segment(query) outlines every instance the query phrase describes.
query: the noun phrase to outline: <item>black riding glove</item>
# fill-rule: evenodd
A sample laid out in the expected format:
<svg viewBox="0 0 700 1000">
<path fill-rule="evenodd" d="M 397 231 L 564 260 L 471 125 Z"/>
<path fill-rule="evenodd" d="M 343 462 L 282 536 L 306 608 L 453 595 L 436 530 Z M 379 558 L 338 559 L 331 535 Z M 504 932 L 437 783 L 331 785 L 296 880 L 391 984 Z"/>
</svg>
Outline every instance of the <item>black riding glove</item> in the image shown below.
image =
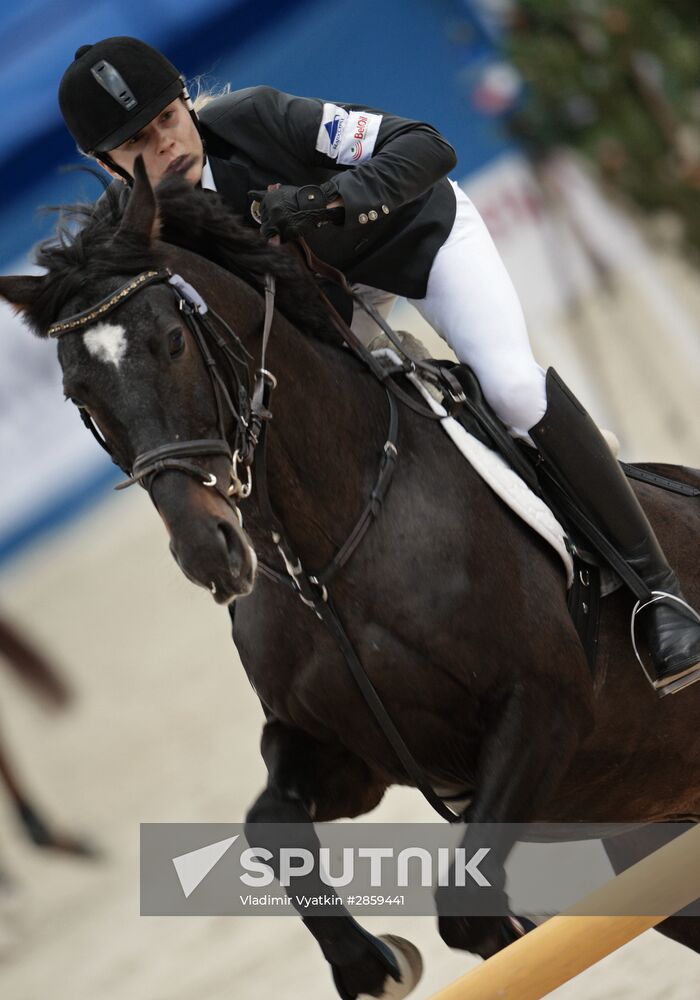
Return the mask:
<svg viewBox="0 0 700 1000">
<path fill-rule="evenodd" d="M 318 227 L 331 222 L 342 224 L 344 217 L 344 209 L 340 207 L 329 209 L 326 204 L 337 196 L 337 188 L 331 181 L 320 185 L 306 185 L 299 187 L 288 185 L 279 186 L 267 191 L 251 191 L 247 194 L 254 201 L 252 206 L 254 217 L 258 211 L 262 235 L 267 238 L 278 235 L 282 242 L 296 238 Z"/>
</svg>

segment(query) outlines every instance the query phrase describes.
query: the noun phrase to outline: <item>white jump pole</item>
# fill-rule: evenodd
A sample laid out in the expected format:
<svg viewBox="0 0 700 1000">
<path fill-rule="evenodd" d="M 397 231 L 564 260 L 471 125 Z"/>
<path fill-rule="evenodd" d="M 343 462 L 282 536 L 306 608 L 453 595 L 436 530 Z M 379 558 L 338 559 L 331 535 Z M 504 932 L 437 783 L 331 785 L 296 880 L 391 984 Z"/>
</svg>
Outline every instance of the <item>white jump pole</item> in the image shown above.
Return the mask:
<svg viewBox="0 0 700 1000">
<path fill-rule="evenodd" d="M 561 914 L 552 918 L 434 995 L 430 1000 L 539 1000 L 645 931 L 700 898 L 700 823 L 616 877 Z M 585 914 L 632 912 L 643 906 L 658 915 L 646 916 L 590 916 Z"/>
</svg>

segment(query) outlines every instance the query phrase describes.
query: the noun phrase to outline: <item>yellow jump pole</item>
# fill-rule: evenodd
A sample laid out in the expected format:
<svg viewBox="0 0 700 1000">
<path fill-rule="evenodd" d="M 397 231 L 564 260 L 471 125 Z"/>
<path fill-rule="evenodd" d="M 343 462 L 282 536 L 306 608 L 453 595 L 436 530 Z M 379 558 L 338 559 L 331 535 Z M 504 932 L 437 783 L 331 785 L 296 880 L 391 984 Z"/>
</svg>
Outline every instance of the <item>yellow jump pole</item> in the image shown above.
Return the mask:
<svg viewBox="0 0 700 1000">
<path fill-rule="evenodd" d="M 434 995 L 430 1000 L 539 1000 L 645 931 L 700 898 L 700 824 L 688 831 L 622 873 L 559 915 L 552 918 Z M 590 916 L 585 914 L 631 912 L 643 905 L 660 915 L 642 916 Z"/>
</svg>

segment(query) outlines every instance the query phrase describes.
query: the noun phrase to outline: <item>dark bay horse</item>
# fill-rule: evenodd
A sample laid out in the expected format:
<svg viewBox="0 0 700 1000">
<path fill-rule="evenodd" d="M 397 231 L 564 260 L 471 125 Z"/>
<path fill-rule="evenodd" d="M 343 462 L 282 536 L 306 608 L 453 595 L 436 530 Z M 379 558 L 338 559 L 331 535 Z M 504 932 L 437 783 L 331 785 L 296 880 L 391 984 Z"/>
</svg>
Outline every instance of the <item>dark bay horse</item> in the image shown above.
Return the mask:
<svg viewBox="0 0 700 1000">
<path fill-rule="evenodd" d="M 622 590 L 604 600 L 597 672 L 593 680 L 567 610 L 562 570 L 555 556 L 492 493 L 432 421 L 402 407 L 397 469 L 377 522 L 332 584 L 332 598 L 366 671 L 434 787 L 470 793 L 467 822 L 510 823 L 536 821 L 638 822 L 700 817 L 700 685 L 660 701 L 648 685 L 633 656 L 628 635 L 632 598 Z M 205 363 L 167 282 L 139 277 L 166 267 L 182 276 L 242 340 L 237 352 L 238 377 L 226 386 L 239 408 L 260 354 L 264 309 L 261 291 L 239 274 L 276 275 L 279 297 L 265 366 L 277 377 L 266 448 L 270 502 L 306 568 L 324 567 L 350 532 L 372 489 L 386 436 L 387 393 L 339 341 L 303 272 L 285 251 L 268 246 L 234 219 L 217 197 L 168 178 L 155 197 L 141 170 L 121 221 L 106 212 L 39 253 L 47 275 L 1 278 L 0 291 L 42 336 L 54 322 L 83 313 L 82 325 L 58 339 L 65 393 L 96 423 L 121 467 L 132 471 L 137 457 L 178 443 L 216 439 L 220 421 Z M 266 713 L 261 746 L 270 777 L 247 819 L 307 824 L 311 843 L 316 821 L 361 815 L 376 807 L 389 785 L 411 783 L 363 701 L 332 636 L 292 590 L 255 571 L 257 560 L 282 568 L 256 487 L 240 505 L 246 530 L 225 494 L 211 486 L 228 482 L 230 461 L 224 454 L 199 454 L 189 459 L 203 474 L 169 466 L 145 482 L 168 532 L 172 553 L 185 574 L 225 605 L 235 599 L 234 640 Z M 398 977 L 395 956 L 340 907 L 338 917 L 304 917 L 330 964 L 340 996 L 382 995 L 388 976 Z M 700 502 L 639 484 L 635 487 L 692 603 L 700 605 Z M 439 931 L 448 944 L 487 956 L 505 945 L 504 918 L 440 917 Z M 700 925 L 677 917 L 662 924 L 662 931 L 700 952 Z M 104 315 L 97 305 L 125 286 L 130 289 Z M 676 477 L 700 486 L 699 472 L 674 468 Z M 233 449 L 240 429 L 232 419 L 227 429 Z"/>
</svg>

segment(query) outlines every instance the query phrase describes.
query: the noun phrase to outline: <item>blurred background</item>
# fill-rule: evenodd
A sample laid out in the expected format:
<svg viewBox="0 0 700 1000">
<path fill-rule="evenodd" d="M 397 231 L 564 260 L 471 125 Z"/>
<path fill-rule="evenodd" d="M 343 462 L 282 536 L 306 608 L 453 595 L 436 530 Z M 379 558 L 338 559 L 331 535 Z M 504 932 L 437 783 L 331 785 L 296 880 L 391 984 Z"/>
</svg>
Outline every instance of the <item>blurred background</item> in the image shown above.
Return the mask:
<svg viewBox="0 0 700 1000">
<path fill-rule="evenodd" d="M 32 246 L 53 228 L 39 207 L 99 195 L 97 182 L 63 168 L 81 161 L 59 117 L 55 95 L 60 77 L 79 45 L 119 33 L 138 36 L 163 50 L 190 80 L 205 86 L 269 84 L 293 93 L 369 105 L 432 123 L 453 143 L 460 161 L 454 175 L 481 210 L 520 293 L 539 362 L 557 367 L 601 423 L 619 435 L 623 458 L 700 465 L 700 282 L 700 45 L 696 5 L 687 0 L 302 0 L 94 1 L 6 0 L 0 12 L 4 143 L 0 155 L 0 267 L 5 274 L 30 270 Z M 112 497 L 115 472 L 62 398 L 55 346 L 33 339 L 5 306 L 0 308 L 0 659 L 11 668 L 0 673 L 0 805 L 0 996 L 9 1000 L 222 997 L 333 997 L 321 954 L 299 923 L 291 919 L 203 920 L 138 918 L 138 822 L 239 820 L 265 780 L 256 747 L 263 716 L 228 636 L 228 616 L 182 578 L 167 551 L 165 532 L 141 490 Z M 647 935 L 555 995 L 562 998 L 689 998 L 699 995 L 700 959 L 658 936 Z M 427 976 L 415 995 L 423 998 L 474 962 L 442 945 L 430 920 L 396 920 L 378 926 L 414 938 L 427 958 Z M 414 793 L 393 790 L 371 819 L 429 820 L 427 809 Z M 446 350 L 407 305 L 398 305 L 394 325 L 420 333 L 442 354 Z M 23 834 L 24 827 L 55 849 L 39 852 Z"/>
</svg>

